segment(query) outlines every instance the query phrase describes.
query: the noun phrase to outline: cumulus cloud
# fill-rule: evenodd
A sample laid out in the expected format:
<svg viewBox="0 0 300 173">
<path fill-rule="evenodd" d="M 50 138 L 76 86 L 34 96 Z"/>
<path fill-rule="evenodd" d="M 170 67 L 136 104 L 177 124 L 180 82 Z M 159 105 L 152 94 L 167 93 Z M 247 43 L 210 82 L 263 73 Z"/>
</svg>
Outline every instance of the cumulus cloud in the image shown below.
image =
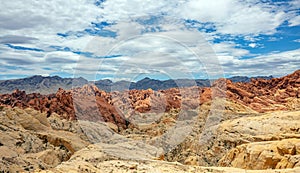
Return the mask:
<svg viewBox="0 0 300 173">
<path fill-rule="evenodd" d="M 289 26 L 295 26 L 300 25 L 300 16 L 297 16 L 289 20 Z"/>
<path fill-rule="evenodd" d="M 250 42 L 249 47 L 253 48 L 257 47 L 257 44 L 255 43 L 251 43 Z"/>
<path fill-rule="evenodd" d="M 81 57 L 75 70 L 80 72 L 88 70 L 89 74 L 95 73 L 104 75 L 108 73 L 116 75 L 115 78 L 124 78 L 124 75 L 131 76 L 135 76 L 141 73 L 145 74 L 162 73 L 170 75 L 174 77 L 181 78 L 195 72 L 200 73 L 204 73 L 204 63 L 211 64 L 211 61 L 217 61 L 216 57 L 210 59 L 208 63 L 206 58 L 207 54 L 214 55 L 212 47 L 201 36 L 200 32 L 181 30 L 183 31 L 169 32 L 151 33 L 134 37 L 119 43 L 116 42 L 109 52 L 109 55 L 122 55 L 121 57 L 113 58 L 102 58 L 98 59 Z M 101 50 L 101 39 L 97 41 L 99 48 L 95 47 L 95 44 L 91 44 L 95 50 Z M 219 69 L 214 69 L 215 73 Z M 211 68 L 208 72 L 213 70 Z"/>
<path fill-rule="evenodd" d="M 24 29 L 24 31 L 28 31 L 29 29 L 38 28 L 42 30 L 34 30 L 37 31 L 43 32 L 47 31 L 51 33 L 63 32 L 70 29 L 74 30 L 78 30 L 89 25 L 91 21 L 95 20 L 99 13 L 99 9 L 90 1 L 84 0 L 74 1 L 76 0 L 65 1 L 61 0 L 51 1 L 43 1 L 43 2 L 27 0 L 18 0 L 14 1 L 6 1 L 1 3 L 1 8 L 7 10 L 1 10 L 0 15 L 2 20 L 0 26 L 2 29 L 13 30 L 19 30 Z"/>
<path fill-rule="evenodd" d="M 90 0 L 75 0 L 65 1 L 61 0 L 49 1 L 45 1 L 17 0 L 15 1 L 6 1 L 1 3 L 1 8 L 6 10 L 0 10 L 0 33 L 5 33 L 6 35 L 1 38 L 2 42 L 19 43 L 25 43 L 26 39 L 32 38 L 30 42 L 34 42 L 35 46 L 41 49 L 46 49 L 52 45 L 63 45 L 65 41 L 69 41 L 68 39 L 60 38 L 56 33 L 64 33 L 70 31 L 75 31 L 82 30 L 90 26 L 92 21 L 97 21 L 97 17 L 100 13 L 100 9 L 92 3 L 94 2 Z M 82 49 L 83 45 L 79 48 Z M 24 38 L 20 38 L 21 35 Z M 37 39 L 39 40 L 32 40 Z"/>
<path fill-rule="evenodd" d="M 289 0 L 290 8 L 290 9 L 295 10 L 295 9 L 299 9 L 300 7 L 300 1 L 298 0 L 291 0 L 290 2 Z"/>
<path fill-rule="evenodd" d="M 217 31 L 223 34 L 271 34 L 275 32 L 277 27 L 284 21 L 286 16 L 284 12 L 275 8 L 271 6 L 266 6 L 265 4 L 259 3 L 255 1 L 247 1 L 223 0 L 208 1 L 206 0 L 192 0 L 185 4 L 184 3 L 181 13 L 185 18 L 197 20 L 201 22 L 210 22 L 215 24 Z"/>
<path fill-rule="evenodd" d="M 236 57 L 241 57 L 245 55 L 249 54 L 249 51 L 245 49 L 237 48 L 235 47 L 238 46 L 234 43 L 230 42 L 224 42 L 222 43 L 214 44 L 213 47 L 217 54 L 220 55 L 228 55 Z"/>
<path fill-rule="evenodd" d="M 102 4 L 101 5 L 102 9 L 101 14 L 102 18 L 109 21 L 128 21 L 128 19 L 134 18 L 143 17 L 151 15 L 155 16 L 159 14 L 166 13 L 170 14 L 171 16 L 173 11 L 180 2 L 169 0 L 162 1 L 142 0 L 144 1 L 136 0 L 115 0 L 113 1 L 106 1 Z"/>
<path fill-rule="evenodd" d="M 272 53 L 265 55 L 258 56 L 254 58 L 248 59 L 240 59 L 230 56 L 232 57 L 225 57 L 221 56 L 218 58 L 222 59 L 221 64 L 223 64 L 224 70 L 225 71 L 227 75 L 240 75 L 240 74 L 252 76 L 263 75 L 267 75 L 282 76 L 293 72 L 294 71 L 299 69 L 300 65 L 300 49 L 295 49 L 297 50 L 288 51 L 277 53 Z M 227 61 L 223 61 L 223 59 L 230 59 Z"/>
</svg>

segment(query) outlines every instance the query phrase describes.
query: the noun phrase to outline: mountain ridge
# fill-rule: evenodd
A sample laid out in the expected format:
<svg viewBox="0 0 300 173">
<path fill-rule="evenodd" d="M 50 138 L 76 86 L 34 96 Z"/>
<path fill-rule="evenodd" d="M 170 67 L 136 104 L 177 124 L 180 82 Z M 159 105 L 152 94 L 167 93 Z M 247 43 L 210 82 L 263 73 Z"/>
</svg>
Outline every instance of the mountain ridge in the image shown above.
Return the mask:
<svg viewBox="0 0 300 173">
<path fill-rule="evenodd" d="M 4 94 L 12 92 L 17 89 L 24 91 L 27 93 L 32 93 L 49 94 L 54 93 L 60 88 L 67 90 L 78 87 L 81 87 L 87 84 L 95 84 L 98 88 L 107 92 L 114 91 L 118 91 L 129 90 L 138 89 L 136 90 L 146 89 L 150 88 L 154 90 L 163 90 L 171 88 L 199 86 L 200 87 L 210 87 L 212 83 L 215 79 L 211 80 L 207 79 L 174 79 L 163 80 L 153 79 L 146 77 L 136 82 L 124 81 L 126 80 L 114 82 L 108 79 L 103 79 L 95 81 L 88 81 L 82 77 L 74 78 L 63 78 L 59 76 L 49 76 L 36 75 L 25 78 L 6 80 L 0 80 L 0 93 Z M 235 77 L 226 78 L 234 82 L 249 82 L 253 79 L 259 79 L 257 78 L 268 79 L 272 79 L 274 76 L 259 76 L 255 77 L 239 76 L 233 76 Z"/>
</svg>

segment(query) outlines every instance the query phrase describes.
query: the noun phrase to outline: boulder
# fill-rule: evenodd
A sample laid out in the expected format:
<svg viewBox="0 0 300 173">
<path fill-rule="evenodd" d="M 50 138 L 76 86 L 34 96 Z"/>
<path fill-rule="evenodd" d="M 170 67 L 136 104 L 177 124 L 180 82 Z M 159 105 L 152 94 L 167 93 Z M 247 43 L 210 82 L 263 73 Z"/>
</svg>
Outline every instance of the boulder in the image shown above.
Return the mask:
<svg viewBox="0 0 300 173">
<path fill-rule="evenodd" d="M 300 166 L 300 139 L 283 139 L 285 140 L 277 141 L 257 142 L 246 144 L 241 145 L 236 147 L 231 150 L 219 161 L 219 165 L 222 166 L 235 167 L 245 169 L 254 169 L 258 170 L 263 169 L 282 169 L 298 167 Z"/>
</svg>

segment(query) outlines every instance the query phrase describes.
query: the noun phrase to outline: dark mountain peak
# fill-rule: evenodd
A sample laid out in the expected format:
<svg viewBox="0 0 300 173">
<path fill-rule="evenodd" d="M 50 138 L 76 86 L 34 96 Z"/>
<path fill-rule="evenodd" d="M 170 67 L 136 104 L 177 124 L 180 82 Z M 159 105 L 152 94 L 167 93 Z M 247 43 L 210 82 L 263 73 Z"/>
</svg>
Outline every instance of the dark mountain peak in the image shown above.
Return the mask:
<svg viewBox="0 0 300 173">
<path fill-rule="evenodd" d="M 113 82 L 111 80 L 107 79 L 104 79 L 96 81 L 93 83 L 97 84 L 95 83 L 108 84 L 112 84 Z"/>
<path fill-rule="evenodd" d="M 86 79 L 82 77 L 77 77 L 79 78 L 73 78 L 75 79 L 82 80 L 86 80 Z"/>
<path fill-rule="evenodd" d="M 47 76 L 43 78 L 57 79 L 55 80 L 63 79 L 59 76 L 55 75 L 55 76 L 50 77 L 52 76 Z"/>
<path fill-rule="evenodd" d="M 249 82 L 254 79 L 268 79 L 266 80 L 271 79 L 274 77 L 272 76 L 258 76 L 254 77 L 242 76 L 234 76 L 227 79 L 231 80 L 233 82 Z"/>
<path fill-rule="evenodd" d="M 19 84 L 26 84 L 28 83 L 33 84 L 37 84 L 43 81 L 44 79 L 45 78 L 41 75 L 36 75 L 29 77 L 20 79 L 10 80 L 14 83 Z"/>
<path fill-rule="evenodd" d="M 148 78 L 150 77 L 146 77 L 136 82 L 137 83 L 151 82 L 164 82 L 164 81 L 156 79 Z M 171 80 L 172 80 L 172 79 L 171 78 Z"/>
<path fill-rule="evenodd" d="M 34 75 L 26 78 L 22 78 L 25 79 L 40 79 L 45 78 L 41 75 Z M 22 80 L 22 79 L 18 79 L 21 80 Z"/>
<path fill-rule="evenodd" d="M 146 77 L 136 82 L 144 81 L 155 80 L 148 77 Z"/>
<path fill-rule="evenodd" d="M 27 81 L 36 82 L 34 83 L 39 83 L 43 81 L 44 79 L 53 80 L 61 80 L 64 78 L 60 78 L 62 77 L 55 75 L 57 76 L 47 76 L 37 75 L 33 75 L 35 76 L 26 77 L 28 78 L 17 79 L 17 80 L 26 82 Z"/>
<path fill-rule="evenodd" d="M 275 78 L 271 75 L 269 76 L 261 76 L 253 77 L 251 78 L 260 79 L 270 79 Z"/>
<path fill-rule="evenodd" d="M 26 93 L 37 93 L 46 94 L 55 93 L 58 88 L 69 89 L 73 88 L 74 87 L 80 87 L 89 82 L 86 79 L 82 78 L 63 78 L 59 76 L 49 76 L 36 75 L 25 78 L 2 81 L 0 84 L 0 93 L 10 93 L 15 90 L 17 89 L 26 91 Z"/>
</svg>

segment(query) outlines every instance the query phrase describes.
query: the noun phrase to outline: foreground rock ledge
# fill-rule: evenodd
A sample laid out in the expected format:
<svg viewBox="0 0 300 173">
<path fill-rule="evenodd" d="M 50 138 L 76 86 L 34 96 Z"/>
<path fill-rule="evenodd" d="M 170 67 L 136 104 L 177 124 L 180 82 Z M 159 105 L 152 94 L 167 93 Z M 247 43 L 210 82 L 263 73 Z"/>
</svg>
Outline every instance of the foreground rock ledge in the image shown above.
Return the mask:
<svg viewBox="0 0 300 173">
<path fill-rule="evenodd" d="M 139 161 L 117 160 L 111 160 L 109 161 L 105 161 L 98 163 L 96 167 L 90 163 L 82 161 L 75 163 L 65 163 L 52 170 L 42 171 L 35 171 L 41 173 L 49 173 L 82 172 L 108 173 L 112 172 L 115 173 L 190 173 L 249 173 L 300 173 L 300 167 L 292 169 L 278 170 L 246 170 L 237 168 L 225 167 L 203 167 L 183 165 L 178 163 L 167 162 L 161 161 Z"/>
<path fill-rule="evenodd" d="M 220 161 L 220 166 L 229 166 L 242 168 L 247 169 L 278 169 L 287 168 L 300 167 L 300 139 L 287 139 L 280 141 L 276 141 L 258 142 L 246 144 L 239 146 L 233 149 L 223 157 Z"/>
</svg>

